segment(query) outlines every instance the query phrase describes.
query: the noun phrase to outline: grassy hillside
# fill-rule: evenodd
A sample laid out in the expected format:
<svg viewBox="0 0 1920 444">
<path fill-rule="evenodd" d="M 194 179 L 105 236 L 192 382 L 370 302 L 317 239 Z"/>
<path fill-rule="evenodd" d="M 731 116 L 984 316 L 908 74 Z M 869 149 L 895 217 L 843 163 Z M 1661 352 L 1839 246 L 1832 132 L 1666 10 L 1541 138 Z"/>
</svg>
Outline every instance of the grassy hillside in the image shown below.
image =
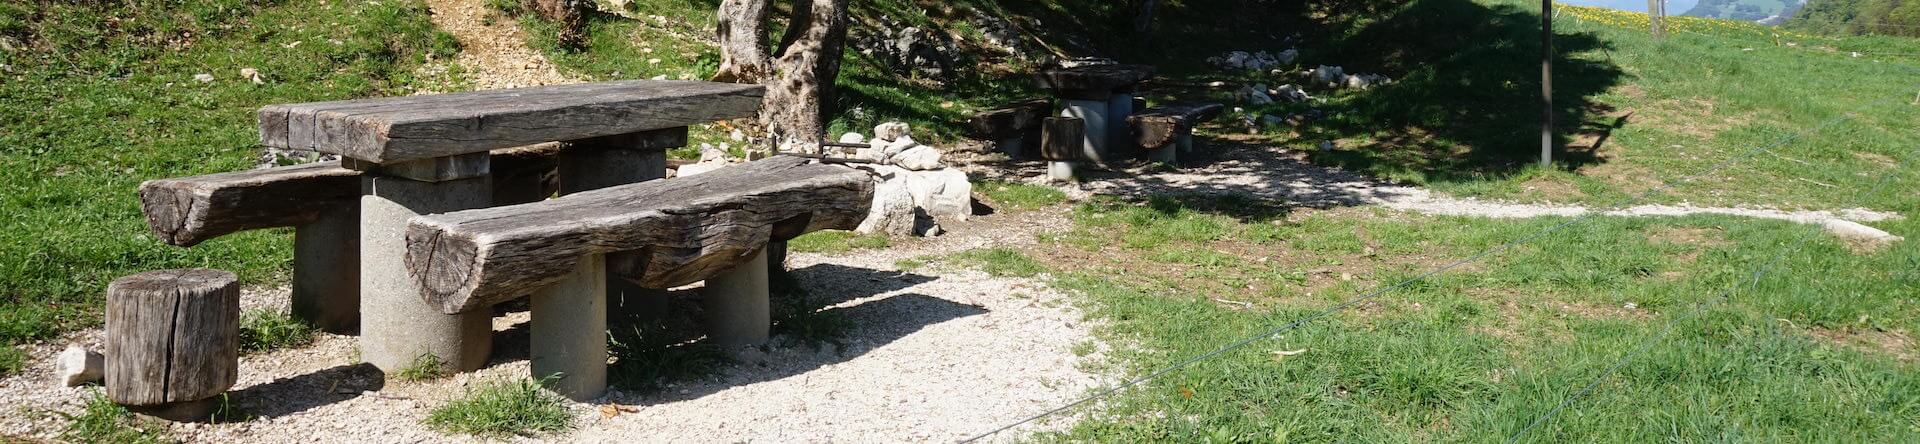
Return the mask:
<svg viewBox="0 0 1920 444">
<path fill-rule="evenodd" d="M 1866 35 L 1870 34 L 1915 37 L 1920 37 L 1920 2 L 1889 0 L 1812 0 L 1782 26 L 1790 28 L 1822 33 L 1856 35 Z"/>
<path fill-rule="evenodd" d="M 142 180 L 249 168 L 257 155 L 253 111 L 263 104 L 407 93 L 417 86 L 447 84 L 447 74 L 421 75 L 428 60 L 449 58 L 457 49 L 451 38 L 434 30 L 420 2 L 398 0 L 375 2 L 192 0 L 142 2 L 137 7 L 110 2 L 8 1 L 0 4 L 0 73 L 0 202 L 6 228 L 0 235 L 0 345 L 49 337 L 70 328 L 96 324 L 105 284 L 115 277 L 145 270 L 175 267 L 216 267 L 238 272 L 248 284 L 283 282 L 288 271 L 290 232 L 280 229 L 232 235 L 187 249 L 166 246 L 149 236 L 134 190 Z M 259 85 L 240 75 L 244 67 L 259 71 Z M 194 79 L 200 73 L 213 76 L 209 83 Z"/>
</svg>

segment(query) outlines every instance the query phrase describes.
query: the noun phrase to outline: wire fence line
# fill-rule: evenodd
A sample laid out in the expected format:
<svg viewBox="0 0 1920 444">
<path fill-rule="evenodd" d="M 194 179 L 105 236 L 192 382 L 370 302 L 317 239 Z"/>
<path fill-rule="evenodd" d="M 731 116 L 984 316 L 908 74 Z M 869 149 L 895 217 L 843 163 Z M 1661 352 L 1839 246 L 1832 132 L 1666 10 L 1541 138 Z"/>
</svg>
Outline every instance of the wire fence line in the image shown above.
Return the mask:
<svg viewBox="0 0 1920 444">
<path fill-rule="evenodd" d="M 1508 437 L 1506 443 L 1514 443 L 1524 436 L 1596 389 L 1599 385 L 1634 359 L 1665 339 L 1682 321 L 1690 321 L 1709 308 L 1727 300 L 1742 286 L 1742 282 L 1736 282 L 1716 296 L 1698 303 L 1687 313 L 1672 319 L 1656 334 L 1622 356 L 1581 388 L 1553 408 L 1537 417 L 1526 426 Z M 1821 229 L 1809 228 L 1786 248 L 1782 250 L 1769 261 L 1754 270 L 1743 284 L 1755 290 L 1766 274 L 1783 262 L 1790 252 L 1797 251 Z M 1881 176 L 1865 196 L 1878 196 L 1905 163 L 1904 159 L 1900 164 Z"/>
<path fill-rule="evenodd" d="M 1384 286 L 1379 286 L 1361 295 L 1299 318 L 1291 322 L 1238 340 L 1104 389 L 1074 401 L 965 439 L 960 442 L 974 442 L 1019 426 L 1077 407 L 1100 400 L 1119 392 L 1215 357 L 1275 336 L 1319 319 L 1359 305 L 1379 296 L 1417 283 L 1436 275 L 1508 250 L 1544 237 L 1567 227 L 1582 224 L 1607 211 L 1591 211 L 1427 271 L 1419 275 Z M 1812 128 L 1806 128 L 1727 158 L 1703 170 L 1676 180 L 1672 180 L 1603 208 L 1623 208 L 1686 183 L 1690 183 L 1794 141 L 1808 134 L 1817 133 L 1853 117 L 1856 112 L 1878 104 L 1905 97 L 1901 96 L 1872 102 L 1833 117 Z"/>
</svg>

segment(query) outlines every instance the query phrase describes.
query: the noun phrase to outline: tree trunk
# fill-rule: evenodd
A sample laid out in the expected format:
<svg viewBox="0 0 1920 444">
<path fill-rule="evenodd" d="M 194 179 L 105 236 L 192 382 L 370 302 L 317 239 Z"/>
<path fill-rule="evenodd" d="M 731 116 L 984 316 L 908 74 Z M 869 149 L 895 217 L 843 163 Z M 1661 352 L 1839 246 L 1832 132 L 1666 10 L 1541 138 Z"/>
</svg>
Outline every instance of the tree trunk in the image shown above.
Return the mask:
<svg viewBox="0 0 1920 444">
<path fill-rule="evenodd" d="M 839 72 L 847 25 L 847 0 L 796 0 L 789 31 L 775 54 L 776 77 L 768 85 L 761 112 L 761 122 L 775 146 L 797 143 L 811 143 L 824 132 L 828 118 L 827 113 L 834 97 L 834 85 Z"/>
<path fill-rule="evenodd" d="M 760 83 L 770 77 L 771 68 L 769 51 L 766 45 L 768 30 L 766 19 L 770 12 L 771 0 L 723 0 L 718 11 L 717 35 L 721 51 L 721 62 L 712 80 L 718 82 L 747 83 Z"/>
<path fill-rule="evenodd" d="M 590 0 L 524 0 L 524 6 L 538 15 L 542 19 L 553 22 L 558 28 L 557 42 L 560 47 L 570 50 L 577 50 L 584 47 L 585 39 L 585 9 L 589 7 Z"/>
</svg>

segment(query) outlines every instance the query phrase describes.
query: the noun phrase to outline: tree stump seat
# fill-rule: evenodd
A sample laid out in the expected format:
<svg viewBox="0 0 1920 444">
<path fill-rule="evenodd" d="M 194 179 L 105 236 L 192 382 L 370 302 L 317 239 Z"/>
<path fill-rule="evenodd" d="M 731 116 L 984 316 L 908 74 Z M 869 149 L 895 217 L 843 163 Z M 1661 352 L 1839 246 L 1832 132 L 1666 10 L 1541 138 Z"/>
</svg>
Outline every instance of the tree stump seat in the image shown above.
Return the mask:
<svg viewBox="0 0 1920 444">
<path fill-rule="evenodd" d="M 1052 100 L 1040 98 L 1020 101 L 1007 104 L 997 108 L 977 113 L 970 117 L 966 125 L 969 134 L 976 139 L 994 141 L 997 148 L 1017 161 L 1024 155 L 1025 147 L 1039 142 L 1042 120 L 1051 113 Z"/>
<path fill-rule="evenodd" d="M 123 277 L 112 282 L 107 289 L 105 386 L 109 399 L 142 413 L 178 421 L 207 421 L 216 397 L 232 386 L 237 378 L 238 356 L 239 292 L 236 276 L 230 272 L 208 269 L 178 269 L 152 271 Z"/>
<path fill-rule="evenodd" d="M 622 185 L 574 193 L 541 202 L 416 216 L 405 227 L 405 265 L 426 304 L 448 314 L 489 311 L 490 305 L 532 293 L 531 360 L 535 377 L 559 376 L 552 388 L 575 399 L 591 399 L 604 391 L 606 358 L 604 283 L 609 275 L 643 288 L 663 289 L 706 280 L 711 340 L 725 344 L 747 344 L 765 341 L 769 325 L 765 258 L 768 245 L 821 229 L 854 229 L 865 216 L 871 201 L 872 179 L 863 171 L 792 156 L 778 156 L 695 176 Z"/>
<path fill-rule="evenodd" d="M 1150 159 L 1166 163 L 1175 163 L 1178 153 L 1192 152 L 1192 131 L 1194 126 L 1217 117 L 1224 108 L 1221 103 L 1171 105 L 1148 109 L 1128 118 L 1136 144 L 1146 151 Z"/>
</svg>

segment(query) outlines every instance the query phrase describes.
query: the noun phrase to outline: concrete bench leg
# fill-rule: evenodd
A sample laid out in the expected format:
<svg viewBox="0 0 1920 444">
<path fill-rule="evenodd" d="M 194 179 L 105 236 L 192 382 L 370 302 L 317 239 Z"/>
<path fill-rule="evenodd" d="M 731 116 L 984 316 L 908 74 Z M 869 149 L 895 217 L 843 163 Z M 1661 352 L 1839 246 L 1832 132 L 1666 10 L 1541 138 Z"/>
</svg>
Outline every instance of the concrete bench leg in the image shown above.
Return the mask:
<svg viewBox="0 0 1920 444">
<path fill-rule="evenodd" d="M 1164 146 L 1148 150 L 1149 160 L 1156 162 L 1171 165 L 1177 164 L 1177 152 L 1180 150 L 1175 146 Z"/>
<path fill-rule="evenodd" d="M 319 220 L 295 228 L 291 311 L 294 317 L 324 331 L 339 334 L 353 333 L 358 327 L 360 319 L 360 238 L 359 231 L 360 219 L 357 207 L 323 214 Z"/>
<path fill-rule="evenodd" d="M 1074 162 L 1068 161 L 1049 161 L 1047 164 L 1047 175 L 1052 179 L 1062 181 L 1070 181 L 1074 180 Z"/>
<path fill-rule="evenodd" d="M 370 172 L 363 176 L 360 225 L 361 325 L 360 349 L 362 360 L 390 373 L 407 368 L 423 355 L 432 355 L 451 371 L 470 371 L 485 365 L 491 351 L 491 310 L 475 310 L 453 315 L 444 314 L 438 306 L 428 304 L 405 266 L 405 232 L 410 218 L 418 215 L 487 207 L 492 199 L 486 152 L 452 158 L 429 159 L 397 165 L 356 165 Z"/>
<path fill-rule="evenodd" d="M 1110 152 L 1110 121 L 1111 103 L 1107 97 L 1095 100 L 1075 99 L 1065 100 L 1061 116 L 1081 119 L 1084 125 L 1083 130 L 1084 144 L 1081 158 L 1096 164 L 1103 164 L 1109 161 L 1108 156 Z"/>
<path fill-rule="evenodd" d="M 577 401 L 599 398 L 607 388 L 608 351 L 606 329 L 607 318 L 606 271 L 603 255 L 595 254 L 581 258 L 572 273 L 558 283 L 536 292 L 531 298 L 530 363 L 532 376 L 544 382 L 551 390 Z"/>
<path fill-rule="evenodd" d="M 716 344 L 728 346 L 764 344 L 768 339 L 771 325 L 767 256 L 764 248 L 753 253 L 752 259 L 710 278 L 701 292 L 703 308 L 707 315 L 706 325 L 710 341 Z"/>
<path fill-rule="evenodd" d="M 680 127 L 571 141 L 558 157 L 561 195 L 664 178 L 667 168 L 665 150 L 686 145 L 688 127 Z M 619 314 L 637 314 L 647 317 L 660 316 L 667 308 L 667 295 L 665 290 L 644 288 L 616 277 L 609 269 L 604 287 L 608 303 L 603 305 Z"/>
<path fill-rule="evenodd" d="M 1106 117 L 1108 122 L 1106 135 L 1108 142 L 1105 153 L 1113 159 L 1128 158 L 1139 155 L 1130 140 L 1132 140 L 1128 119 L 1134 111 L 1133 107 L 1134 97 L 1131 91 L 1117 91 L 1109 98 L 1108 113 Z"/>
<path fill-rule="evenodd" d="M 1192 132 L 1185 132 L 1176 136 L 1175 143 L 1178 149 L 1181 154 L 1191 154 L 1194 149 Z"/>
</svg>

